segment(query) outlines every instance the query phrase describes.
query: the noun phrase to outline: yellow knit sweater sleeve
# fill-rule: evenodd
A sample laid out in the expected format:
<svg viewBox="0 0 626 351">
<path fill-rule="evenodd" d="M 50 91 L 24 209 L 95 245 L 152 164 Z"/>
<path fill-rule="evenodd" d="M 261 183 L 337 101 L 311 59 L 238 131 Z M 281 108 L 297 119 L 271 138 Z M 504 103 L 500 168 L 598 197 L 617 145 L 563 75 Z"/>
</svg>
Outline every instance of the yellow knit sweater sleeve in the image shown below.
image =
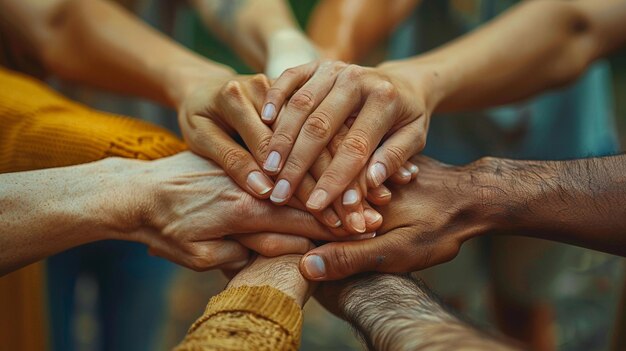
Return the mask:
<svg viewBox="0 0 626 351">
<path fill-rule="evenodd" d="M 69 100 L 58 94 L 33 78 L 0 68 L 0 173 L 73 165 L 89 162 L 112 156 L 149 160 L 169 156 L 185 150 L 187 146 L 175 136 L 164 129 L 136 119 L 95 111 Z"/>
<path fill-rule="evenodd" d="M 270 351 L 297 350 L 299 346 L 302 323 L 302 312 L 300 306 L 290 297 L 279 290 L 269 286 L 254 287 L 248 286 L 228 289 L 210 300 L 203 315 L 193 324 L 184 340 L 173 351 Z"/>
</svg>

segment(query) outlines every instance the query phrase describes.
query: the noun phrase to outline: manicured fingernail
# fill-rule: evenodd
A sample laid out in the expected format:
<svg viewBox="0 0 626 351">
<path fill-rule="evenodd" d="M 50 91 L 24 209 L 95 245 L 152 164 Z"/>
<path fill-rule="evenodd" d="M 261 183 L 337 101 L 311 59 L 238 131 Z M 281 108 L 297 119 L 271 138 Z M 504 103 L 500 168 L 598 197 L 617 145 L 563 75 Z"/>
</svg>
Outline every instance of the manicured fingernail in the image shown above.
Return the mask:
<svg viewBox="0 0 626 351">
<path fill-rule="evenodd" d="M 365 209 L 363 215 L 366 223 L 370 225 L 377 223 L 382 219 L 382 215 L 380 215 L 377 211 L 370 209 Z"/>
<path fill-rule="evenodd" d="M 370 167 L 369 172 L 370 177 L 376 186 L 378 186 L 383 183 L 387 176 L 387 173 L 386 168 L 382 163 L 378 162 L 376 163 Z"/>
<path fill-rule="evenodd" d="M 247 183 L 250 188 L 258 194 L 261 195 L 267 194 L 272 188 L 272 184 L 268 178 L 259 171 L 253 171 L 249 173 L 247 179 Z"/>
<path fill-rule="evenodd" d="M 323 212 L 323 216 L 329 226 L 333 228 L 337 228 L 341 226 L 343 224 L 342 223 L 338 216 L 333 209 L 328 208 Z"/>
<path fill-rule="evenodd" d="M 263 121 L 271 121 L 275 115 L 276 109 L 273 103 L 266 103 L 262 111 L 262 115 L 261 116 Z"/>
<path fill-rule="evenodd" d="M 400 167 L 400 170 L 399 168 L 398 172 L 402 178 L 409 178 L 411 177 L 411 173 L 405 168 L 404 167 Z"/>
<path fill-rule="evenodd" d="M 411 164 L 409 168 L 408 169 L 411 174 L 417 174 L 419 170 L 419 168 L 415 165 Z"/>
<path fill-rule="evenodd" d="M 325 264 L 323 260 L 320 256 L 314 255 L 310 255 L 304 258 L 304 268 L 308 276 L 312 278 L 321 278 L 325 276 Z"/>
<path fill-rule="evenodd" d="M 358 212 L 354 212 L 349 215 L 349 221 L 353 229 L 359 233 L 364 233 L 366 229 L 365 220 L 362 214 Z"/>
<path fill-rule="evenodd" d="M 344 193 L 342 201 L 343 205 L 349 205 L 356 204 L 358 200 L 358 192 L 354 189 L 349 189 Z"/>
<path fill-rule="evenodd" d="M 288 198 L 290 191 L 290 184 L 287 180 L 283 179 L 280 179 L 276 184 L 272 193 L 270 197 L 271 201 L 275 202 L 276 203 L 280 203 L 284 202 Z"/>
<path fill-rule="evenodd" d="M 310 209 L 317 210 L 321 209 L 328 195 L 327 192 L 321 189 L 316 189 L 310 196 L 307 202 L 306 207 Z"/>
<path fill-rule="evenodd" d="M 268 156 L 264 164 L 264 169 L 270 172 L 276 172 L 279 170 L 278 168 L 280 164 L 281 158 L 280 154 L 276 151 L 272 151 Z"/>
</svg>

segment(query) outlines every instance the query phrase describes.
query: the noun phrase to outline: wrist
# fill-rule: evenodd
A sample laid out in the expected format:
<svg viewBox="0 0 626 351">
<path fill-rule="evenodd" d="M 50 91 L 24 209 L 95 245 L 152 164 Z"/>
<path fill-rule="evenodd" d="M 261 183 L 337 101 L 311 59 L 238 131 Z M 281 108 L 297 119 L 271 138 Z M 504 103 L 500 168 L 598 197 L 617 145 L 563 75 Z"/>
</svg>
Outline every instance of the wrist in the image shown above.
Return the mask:
<svg viewBox="0 0 626 351">
<path fill-rule="evenodd" d="M 186 98 L 190 95 L 201 85 L 209 81 L 230 77 L 236 74 L 234 70 L 227 66 L 206 62 L 202 60 L 192 60 L 192 62 L 176 62 L 166 65 L 162 72 L 163 80 L 163 86 L 170 106 L 179 109 L 183 104 Z"/>
<path fill-rule="evenodd" d="M 452 75 L 447 74 L 447 69 L 444 62 L 423 59 L 413 59 L 411 60 L 404 60 L 388 61 L 379 65 L 378 68 L 387 74 L 404 83 L 409 89 L 411 96 L 421 96 L 424 102 L 425 110 L 431 114 L 437 110 L 450 92 L 452 83 L 448 78 Z"/>
</svg>

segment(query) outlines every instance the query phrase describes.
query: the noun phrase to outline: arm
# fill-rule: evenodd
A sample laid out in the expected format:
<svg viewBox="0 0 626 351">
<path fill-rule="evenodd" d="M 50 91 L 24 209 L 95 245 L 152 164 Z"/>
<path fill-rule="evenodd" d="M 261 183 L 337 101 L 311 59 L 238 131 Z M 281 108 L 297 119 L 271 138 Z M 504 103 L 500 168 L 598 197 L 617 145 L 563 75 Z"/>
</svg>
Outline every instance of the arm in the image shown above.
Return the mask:
<svg viewBox="0 0 626 351">
<path fill-rule="evenodd" d="M 205 23 L 211 29 L 223 40 L 233 47 L 236 52 L 255 70 L 263 70 L 271 77 L 276 77 L 286 69 L 315 60 L 319 56 L 316 49 L 299 27 L 286 0 L 192 0 L 192 4 L 196 7 Z"/>
<path fill-rule="evenodd" d="M 462 167 L 448 166 L 423 157 L 413 158 L 420 169 L 420 175 L 415 182 L 401 189 L 394 188 L 394 201 L 380 210 L 385 218 L 380 237 L 357 243 L 330 243 L 317 248 L 307 254 L 301 266 L 306 278 L 321 280 L 336 279 L 365 271 L 400 272 L 419 270 L 454 259 L 464 241 L 481 235 L 500 234 L 529 236 L 576 245 L 626 257 L 626 178 L 626 155 L 615 156 L 565 161 L 522 161 L 491 158 L 485 158 Z"/>
<path fill-rule="evenodd" d="M 317 294 L 323 296 L 322 302 L 352 324 L 370 350 L 382 351 L 423 350 L 433 351 L 457 349 L 468 350 L 516 350 L 517 348 L 494 336 L 481 331 L 464 321 L 440 303 L 424 283 L 404 276 L 375 274 L 348 279 L 344 281 L 322 284 Z"/>
<path fill-rule="evenodd" d="M 331 59 L 349 62 L 358 61 L 374 47 L 389 36 L 392 32 L 411 12 L 414 7 L 418 5 L 419 0 L 404 0 L 398 1 L 372 0 L 368 1 L 354 0 L 323 0 L 317 5 L 311 15 L 307 31 L 312 41 L 318 46 L 325 56 Z"/>
<path fill-rule="evenodd" d="M 100 0 L 28 0 L 24 1 L 0 0 L 0 17 L 4 30 L 20 37 L 49 71 L 63 78 L 104 88 L 119 92 L 143 96 L 171 106 L 180 106 L 182 100 L 197 83 L 208 78 L 232 75 L 232 71 L 224 66 L 211 62 L 185 49 L 148 26 L 114 3 Z"/>
<path fill-rule="evenodd" d="M 204 313 L 192 326 L 182 343 L 174 349 L 178 351 L 191 350 L 221 350 L 225 349 L 248 350 L 298 350 L 302 326 L 302 309 L 315 287 L 300 275 L 297 265 L 300 255 L 288 255 L 270 259 L 259 256 L 232 279 L 224 291 L 210 300 Z"/>
<path fill-rule="evenodd" d="M 626 40 L 626 3 L 619 0 L 609 0 L 591 1 L 587 0 L 565 1 L 546 0 L 542 1 L 525 1 L 481 28 L 429 53 L 406 60 L 386 63 L 381 66 L 383 70 L 405 75 L 414 84 L 421 85 L 424 77 L 431 81 L 436 109 L 444 111 L 466 109 L 475 109 L 517 101 L 547 89 L 567 84 L 583 73 L 589 64 L 622 45 Z"/>
</svg>

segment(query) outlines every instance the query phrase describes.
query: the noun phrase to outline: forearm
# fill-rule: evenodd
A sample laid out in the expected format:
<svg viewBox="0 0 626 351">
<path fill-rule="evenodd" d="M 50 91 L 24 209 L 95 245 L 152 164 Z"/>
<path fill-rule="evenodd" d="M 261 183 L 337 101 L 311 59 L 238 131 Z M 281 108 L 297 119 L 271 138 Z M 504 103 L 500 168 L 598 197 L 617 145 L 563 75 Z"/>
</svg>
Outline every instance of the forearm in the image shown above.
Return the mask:
<svg viewBox="0 0 626 351">
<path fill-rule="evenodd" d="M 472 167 L 482 175 L 475 177 L 478 192 L 489 220 L 495 223 L 494 230 L 508 234 L 532 236 L 544 239 L 568 243 L 619 255 L 626 256 L 626 169 L 626 155 L 615 156 L 565 161 L 519 161 L 487 158 L 477 162 Z"/>
<path fill-rule="evenodd" d="M 326 0 L 320 2 L 313 11 L 307 30 L 310 37 L 323 53 L 328 58 L 349 62 L 353 62 L 360 59 L 390 34 L 400 22 L 408 16 L 420 0 L 404 0 L 391 2 L 383 0 L 364 1 L 358 0 Z"/>
<path fill-rule="evenodd" d="M 284 44 L 288 46 L 295 42 L 297 47 L 290 47 L 295 50 L 311 50 L 309 41 L 299 27 L 286 0 L 192 0 L 193 5 L 197 8 L 205 24 L 215 32 L 220 38 L 226 42 L 254 69 L 261 71 L 267 66 L 273 51 L 280 51 Z M 290 54 L 283 50 L 282 54 Z"/>
<path fill-rule="evenodd" d="M 132 207 L 128 207 L 129 194 L 122 191 L 111 191 L 124 189 L 128 180 L 119 174 L 129 171 L 130 164 L 120 159 L 109 159 L 83 165 L 35 171 L 0 174 L 0 253 L 0 275 L 4 274 L 51 255 L 76 246 L 99 240 L 117 238 L 126 228 L 122 226 L 131 215 Z M 117 208 L 130 210 L 125 215 L 123 210 L 113 213 L 110 204 L 115 203 Z"/>
<path fill-rule="evenodd" d="M 21 37 L 26 38 L 37 56 L 50 72 L 63 78 L 123 93 L 138 95 L 173 106 L 177 104 L 198 81 L 213 76 L 230 74 L 230 70 L 220 65 L 212 63 L 180 46 L 148 26 L 116 4 L 100 0 L 82 0 L 16 1 L 2 0 L 3 20 L 6 29 L 22 33 Z M 29 26 L 22 25 L 30 22 Z"/>
<path fill-rule="evenodd" d="M 411 81 L 420 81 L 425 77 L 430 79 L 435 93 L 433 99 L 437 110 L 444 111 L 481 108 L 520 100 L 543 90 L 569 83 L 581 74 L 591 62 L 622 44 L 626 39 L 626 31 L 624 26 L 626 15 L 626 3 L 616 0 L 588 1 L 584 0 L 570 1 L 545 0 L 524 2 L 483 27 L 436 50 L 408 60 L 387 63 L 382 67 L 407 75 Z"/>
<path fill-rule="evenodd" d="M 384 274 L 372 274 L 372 275 L 353 278 L 343 285 L 339 297 L 339 307 L 342 315 L 355 327 L 371 350 L 383 351 L 390 350 L 445 350 L 461 348 L 465 350 L 509 350 L 513 348 L 462 321 L 441 305 L 424 284 L 404 276 Z"/>
</svg>

